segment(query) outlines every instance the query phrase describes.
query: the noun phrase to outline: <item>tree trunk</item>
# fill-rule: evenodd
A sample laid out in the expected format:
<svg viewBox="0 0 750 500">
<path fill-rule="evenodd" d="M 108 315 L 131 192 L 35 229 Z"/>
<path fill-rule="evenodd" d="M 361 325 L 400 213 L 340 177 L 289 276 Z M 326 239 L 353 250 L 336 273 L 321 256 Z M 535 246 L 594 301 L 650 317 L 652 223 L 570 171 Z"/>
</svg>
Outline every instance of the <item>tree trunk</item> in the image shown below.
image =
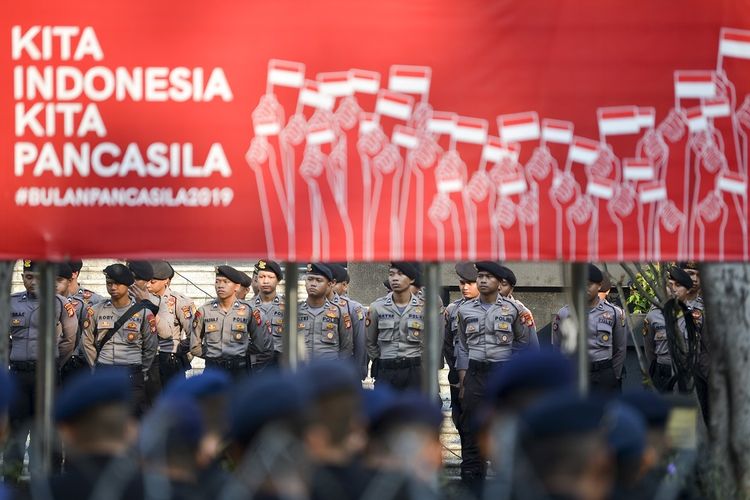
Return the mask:
<svg viewBox="0 0 750 500">
<path fill-rule="evenodd" d="M 7 367 L 9 354 L 8 350 L 9 344 L 9 330 L 11 318 L 10 305 L 10 298 L 12 277 L 12 273 L 15 261 L 0 261 L 0 366 Z"/>
<path fill-rule="evenodd" d="M 707 496 L 714 498 L 750 498 L 750 264 L 707 264 L 702 267 L 701 279 L 706 305 L 707 336 L 712 365 L 709 385 L 711 413 L 707 444 L 710 457 L 708 473 L 705 479 Z"/>
</svg>

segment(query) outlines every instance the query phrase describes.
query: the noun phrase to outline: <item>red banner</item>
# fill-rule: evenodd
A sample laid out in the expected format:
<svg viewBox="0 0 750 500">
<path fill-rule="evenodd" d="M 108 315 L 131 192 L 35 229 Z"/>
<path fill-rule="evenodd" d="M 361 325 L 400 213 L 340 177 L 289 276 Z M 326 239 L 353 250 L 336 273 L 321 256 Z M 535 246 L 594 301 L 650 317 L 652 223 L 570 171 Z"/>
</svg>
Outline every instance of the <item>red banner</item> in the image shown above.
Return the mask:
<svg viewBox="0 0 750 500">
<path fill-rule="evenodd" d="M 8 4 L 3 20 L 0 138 L 4 168 L 0 169 L 0 258 L 131 257 L 157 256 L 217 258 L 267 256 L 280 260 L 499 259 L 550 260 L 633 260 L 656 259 L 748 260 L 748 135 L 750 131 L 750 12 L 742 2 L 667 1 L 657 2 L 463 1 L 297 2 L 92 2 L 74 1 Z"/>
</svg>

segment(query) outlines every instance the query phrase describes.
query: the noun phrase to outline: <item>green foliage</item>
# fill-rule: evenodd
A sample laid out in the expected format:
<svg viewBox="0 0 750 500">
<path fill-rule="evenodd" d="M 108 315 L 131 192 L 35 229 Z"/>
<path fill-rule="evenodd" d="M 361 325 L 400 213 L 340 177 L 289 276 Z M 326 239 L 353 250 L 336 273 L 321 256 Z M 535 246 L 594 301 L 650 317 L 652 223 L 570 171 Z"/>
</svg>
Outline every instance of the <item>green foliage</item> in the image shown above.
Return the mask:
<svg viewBox="0 0 750 500">
<path fill-rule="evenodd" d="M 655 274 L 647 265 L 639 265 L 640 272 L 636 276 L 637 283 L 648 293 L 648 296 L 644 295 L 638 287 L 631 285 L 629 295 L 628 293 L 627 302 L 633 313 L 647 313 L 650 309 L 652 305 L 648 297 L 658 300 L 657 295 L 644 277 L 644 273 L 652 282 L 661 283 L 664 279 L 658 274 Z M 661 264 L 654 264 L 659 274 L 661 273 Z"/>
</svg>

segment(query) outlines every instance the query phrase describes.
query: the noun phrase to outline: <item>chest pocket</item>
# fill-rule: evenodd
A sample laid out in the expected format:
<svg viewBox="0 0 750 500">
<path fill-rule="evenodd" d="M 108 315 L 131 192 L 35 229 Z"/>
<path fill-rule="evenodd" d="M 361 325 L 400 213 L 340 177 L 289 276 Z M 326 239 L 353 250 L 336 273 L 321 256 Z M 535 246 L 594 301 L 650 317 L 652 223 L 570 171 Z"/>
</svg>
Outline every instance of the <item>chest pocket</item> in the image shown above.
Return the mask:
<svg viewBox="0 0 750 500">
<path fill-rule="evenodd" d="M 234 342 L 244 342 L 247 332 L 247 325 L 242 321 L 240 321 L 235 317 L 232 322 L 231 335 L 231 340 Z"/>
<path fill-rule="evenodd" d="M 334 318 L 324 317 L 322 322 L 321 337 L 320 339 L 322 343 L 335 345 L 338 344 L 339 339 L 338 324 L 338 319 Z"/>
<path fill-rule="evenodd" d="M 493 326 L 493 330 L 494 334 L 492 337 L 493 342 L 499 345 L 505 345 L 503 346 L 511 345 L 513 338 L 512 326 L 510 322 L 503 319 L 495 319 Z"/>
<path fill-rule="evenodd" d="M 121 330 L 121 334 L 124 339 L 127 343 L 135 343 L 139 339 L 140 333 L 140 323 L 131 319 L 125 323 Z"/>
<path fill-rule="evenodd" d="M 416 319 L 412 319 L 407 322 L 407 341 L 414 343 L 422 343 L 424 326 L 424 322 Z"/>
<path fill-rule="evenodd" d="M 667 339 L 665 326 L 660 324 L 654 324 L 654 339 L 657 341 L 666 341 Z"/>
<path fill-rule="evenodd" d="M 465 332 L 467 343 L 471 345 L 475 345 L 480 344 L 480 340 L 479 335 L 480 331 L 480 327 L 478 318 L 467 318 L 465 321 Z"/>
<path fill-rule="evenodd" d="M 271 328 L 273 335 L 281 336 L 283 332 L 283 318 L 274 316 L 271 320 Z"/>
<path fill-rule="evenodd" d="M 395 320 L 386 320 L 378 319 L 378 340 L 388 342 L 393 341 L 395 334 Z"/>
<path fill-rule="evenodd" d="M 597 325 L 596 341 L 596 345 L 602 347 L 608 347 L 612 346 L 612 334 L 613 326 L 605 322 L 600 321 Z"/>
<path fill-rule="evenodd" d="M 10 321 L 10 331 L 11 335 L 15 335 L 18 337 L 25 329 L 29 327 L 30 312 L 22 316 L 13 316 Z"/>
<path fill-rule="evenodd" d="M 204 336 L 207 343 L 212 344 L 217 344 L 221 342 L 221 326 L 219 321 L 204 322 Z"/>
</svg>

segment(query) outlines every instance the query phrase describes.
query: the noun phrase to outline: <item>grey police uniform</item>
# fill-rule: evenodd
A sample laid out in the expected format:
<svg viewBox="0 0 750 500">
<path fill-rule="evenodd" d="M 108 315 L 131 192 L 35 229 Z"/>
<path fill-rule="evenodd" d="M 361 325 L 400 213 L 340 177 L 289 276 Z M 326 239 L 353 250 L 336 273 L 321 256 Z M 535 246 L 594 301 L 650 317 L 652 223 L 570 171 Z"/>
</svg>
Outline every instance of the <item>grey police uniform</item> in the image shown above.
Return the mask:
<svg viewBox="0 0 750 500">
<path fill-rule="evenodd" d="M 353 355 L 355 364 L 359 369 L 361 380 L 365 379 L 367 375 L 367 368 L 368 360 L 365 337 L 365 313 L 362 305 L 347 296 L 342 296 L 334 293 L 333 300 L 343 311 L 346 311 L 351 319 L 353 343 Z"/>
<path fill-rule="evenodd" d="M 84 302 L 86 306 L 90 306 L 107 300 L 106 298 L 92 291 L 82 287 L 79 287 L 78 291 L 73 294 L 72 296 L 76 297 Z"/>
<path fill-rule="evenodd" d="M 517 299 L 511 294 L 507 298 L 515 302 L 522 311 L 522 317 L 524 326 L 527 330 L 529 338 L 529 348 L 536 349 L 540 348 L 538 336 L 535 326 L 535 322 L 531 312 L 521 301 Z"/>
<path fill-rule="evenodd" d="M 353 352 L 353 336 L 351 319 L 346 311 L 342 310 L 339 306 L 330 301 L 326 300 L 323 306 L 316 308 L 311 307 L 307 302 L 301 302 L 298 308 L 298 334 L 304 337 L 307 356 L 308 360 L 323 359 L 327 360 L 344 358 L 351 359 Z"/>
<path fill-rule="evenodd" d="M 193 300 L 180 293 L 167 288 L 159 303 L 158 320 L 156 324 L 159 341 L 159 375 L 163 386 L 174 376 L 184 377 L 185 372 L 189 367 L 189 362 L 187 358 L 192 329 L 192 324 L 196 309 Z"/>
<path fill-rule="evenodd" d="M 711 362 L 708 340 L 709 333 L 706 327 L 704 305 L 703 299 L 701 295 L 697 295 L 694 299 L 687 301 L 687 305 L 690 310 L 696 333 L 699 338 L 699 351 L 697 371 L 694 378 L 696 392 L 701 408 L 705 422 L 708 424 L 709 412 L 708 378 L 710 374 Z"/>
<path fill-rule="evenodd" d="M 463 430 L 461 424 L 462 405 L 459 396 L 460 391 L 458 387 L 459 379 L 458 373 L 456 367 L 456 361 L 458 349 L 458 318 L 457 314 L 459 306 L 464 303 L 466 299 L 462 298 L 449 304 L 444 311 L 444 327 L 443 350 L 443 356 L 448 366 L 448 379 L 450 386 L 451 408 L 451 414 L 452 420 L 462 440 L 463 438 Z"/>
<path fill-rule="evenodd" d="M 89 369 L 82 343 L 83 323 L 87 316 L 87 311 L 88 307 L 83 299 L 75 295 L 67 296 L 67 302 L 70 306 L 66 305 L 65 308 L 72 307 L 77 320 L 75 343 L 71 356 L 66 360 L 61 360 L 61 371 L 60 369 L 61 380 L 65 381 L 67 378 L 80 371 Z"/>
<path fill-rule="evenodd" d="M 259 342 L 261 347 L 270 343 L 270 348 L 264 350 L 253 344 L 247 352 L 254 370 L 260 371 L 267 366 L 276 362 L 278 358 L 275 353 L 281 353 L 283 349 L 282 344 L 283 332 L 284 300 L 278 294 L 270 302 L 263 302 L 259 294 L 246 301 L 252 309 L 252 321 L 251 327 L 257 331 L 257 336 L 270 337 Z"/>
<path fill-rule="evenodd" d="M 668 390 L 669 382 L 672 376 L 672 362 L 667 337 L 665 319 L 662 310 L 656 307 L 652 307 L 647 314 L 644 323 L 643 331 L 644 339 L 644 352 L 649 368 L 649 374 L 657 389 L 663 392 Z"/>
</svg>

